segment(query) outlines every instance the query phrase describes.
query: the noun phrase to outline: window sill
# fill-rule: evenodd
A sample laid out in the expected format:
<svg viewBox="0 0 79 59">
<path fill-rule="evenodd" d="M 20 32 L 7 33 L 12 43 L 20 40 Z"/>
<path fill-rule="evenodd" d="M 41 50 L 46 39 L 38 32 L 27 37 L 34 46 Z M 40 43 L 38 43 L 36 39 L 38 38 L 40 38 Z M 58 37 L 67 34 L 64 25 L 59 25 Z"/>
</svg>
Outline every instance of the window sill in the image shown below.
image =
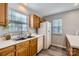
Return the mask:
<svg viewBox="0 0 79 59">
<path fill-rule="evenodd" d="M 53 35 L 62 35 L 64 33 L 53 33 Z"/>
</svg>

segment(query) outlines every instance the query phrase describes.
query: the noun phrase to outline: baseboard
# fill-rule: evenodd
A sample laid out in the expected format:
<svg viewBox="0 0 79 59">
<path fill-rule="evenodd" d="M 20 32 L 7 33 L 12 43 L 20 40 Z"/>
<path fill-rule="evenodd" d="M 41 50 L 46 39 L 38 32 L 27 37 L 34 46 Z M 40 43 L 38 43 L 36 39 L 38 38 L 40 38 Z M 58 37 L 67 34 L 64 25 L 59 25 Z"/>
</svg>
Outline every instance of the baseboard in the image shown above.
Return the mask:
<svg viewBox="0 0 79 59">
<path fill-rule="evenodd" d="M 55 44 L 51 44 L 54 46 L 55 46 L 66 49 L 66 47 L 64 46 L 59 45 Z"/>
<path fill-rule="evenodd" d="M 36 56 L 37 55 L 42 51 L 45 49 L 43 49 L 38 52 L 37 52 Z"/>
</svg>

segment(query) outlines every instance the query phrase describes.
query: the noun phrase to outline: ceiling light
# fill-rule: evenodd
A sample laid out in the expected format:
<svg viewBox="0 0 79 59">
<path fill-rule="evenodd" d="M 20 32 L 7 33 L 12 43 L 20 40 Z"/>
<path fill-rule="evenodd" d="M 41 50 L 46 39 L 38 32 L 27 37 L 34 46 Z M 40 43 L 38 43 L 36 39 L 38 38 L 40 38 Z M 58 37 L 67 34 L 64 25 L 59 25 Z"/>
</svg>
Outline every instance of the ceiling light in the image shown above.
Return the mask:
<svg viewBox="0 0 79 59">
<path fill-rule="evenodd" d="M 26 6 L 28 6 L 28 4 L 26 3 L 22 3 Z"/>
<path fill-rule="evenodd" d="M 79 3 L 75 3 L 74 6 L 77 6 L 78 4 Z"/>
<path fill-rule="evenodd" d="M 79 0 L 75 0 L 74 2 L 74 6 L 77 6 L 79 2 Z"/>
</svg>

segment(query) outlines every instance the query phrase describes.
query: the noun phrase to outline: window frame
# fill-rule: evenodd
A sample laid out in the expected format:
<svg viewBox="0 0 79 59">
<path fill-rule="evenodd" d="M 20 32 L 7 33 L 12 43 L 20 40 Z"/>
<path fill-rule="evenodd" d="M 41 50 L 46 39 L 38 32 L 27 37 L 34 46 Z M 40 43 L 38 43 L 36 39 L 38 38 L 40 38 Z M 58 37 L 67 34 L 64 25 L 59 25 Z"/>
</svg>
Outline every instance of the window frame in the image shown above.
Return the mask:
<svg viewBox="0 0 79 59">
<path fill-rule="evenodd" d="M 62 19 L 60 18 L 55 19 L 52 21 L 52 23 L 55 22 L 55 20 L 61 20 L 60 24 L 61 23 L 61 26 L 60 25 L 54 26 L 54 24 L 52 24 L 52 31 L 53 31 L 53 34 L 62 34 L 63 33 L 63 23 L 62 23 Z M 58 28 L 57 31 L 59 31 L 59 32 L 54 32 L 54 28 L 56 27 L 56 28 Z M 61 30 L 58 30 L 58 29 L 61 28 Z M 60 27 L 58 28 L 58 27 Z"/>
<path fill-rule="evenodd" d="M 28 32 L 29 31 L 29 21 L 28 18 L 30 17 L 27 15 L 12 8 L 10 8 L 8 9 L 8 17 L 10 17 L 9 22 L 8 23 L 15 23 L 15 24 L 18 24 L 19 23 L 21 26 L 22 27 L 22 25 L 25 25 L 26 24 L 26 29 L 27 29 L 27 31 L 23 31 L 22 28 L 21 28 L 21 31 L 18 31 L 18 32 L 17 31 L 9 31 L 10 33 L 16 33 L 17 32 L 17 33 L 20 33 L 20 32 Z M 9 10 L 12 13 L 12 12 L 18 13 L 22 15 L 26 16 L 26 23 L 20 23 L 18 21 L 16 21 L 15 20 L 14 21 L 12 20 L 12 14 L 11 15 L 9 15 Z M 9 29 L 9 26 L 8 26 L 8 29 Z M 15 22 L 16 22 L 16 23 Z M 18 22 L 18 23 L 17 22 Z M 8 25 L 9 25 L 9 24 Z"/>
</svg>

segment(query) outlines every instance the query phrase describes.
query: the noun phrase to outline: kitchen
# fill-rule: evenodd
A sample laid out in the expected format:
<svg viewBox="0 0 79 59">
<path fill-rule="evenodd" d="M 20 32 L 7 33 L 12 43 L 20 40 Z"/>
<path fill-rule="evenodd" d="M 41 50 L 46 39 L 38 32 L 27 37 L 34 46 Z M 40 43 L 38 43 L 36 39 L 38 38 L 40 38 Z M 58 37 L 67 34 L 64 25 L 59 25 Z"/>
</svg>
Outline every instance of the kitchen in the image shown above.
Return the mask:
<svg viewBox="0 0 79 59">
<path fill-rule="evenodd" d="M 76 44 L 73 42 L 75 37 L 77 39 L 75 39 L 76 41 L 74 42 L 79 41 L 77 36 L 78 36 L 78 23 L 79 23 L 78 19 L 79 15 L 78 11 L 79 9 L 78 7 L 79 5 L 75 6 L 74 5 L 73 7 L 74 3 L 66 4 L 58 3 L 60 4 L 56 3 L 57 4 L 49 3 L 51 4 L 47 3 L 33 3 L 35 4 L 29 3 L 0 3 L 0 56 L 68 56 L 66 55 L 71 56 L 79 56 L 79 47 L 77 42 Z M 55 8 L 56 10 L 53 9 L 55 6 L 57 8 Z M 57 6 L 61 7 L 60 9 L 59 7 L 59 10 Z M 50 6 L 54 7 L 52 8 Z M 53 10 L 53 14 L 52 11 L 52 10 Z M 70 23 L 67 22 L 72 22 Z M 74 38 L 72 38 L 73 36 Z"/>
</svg>

